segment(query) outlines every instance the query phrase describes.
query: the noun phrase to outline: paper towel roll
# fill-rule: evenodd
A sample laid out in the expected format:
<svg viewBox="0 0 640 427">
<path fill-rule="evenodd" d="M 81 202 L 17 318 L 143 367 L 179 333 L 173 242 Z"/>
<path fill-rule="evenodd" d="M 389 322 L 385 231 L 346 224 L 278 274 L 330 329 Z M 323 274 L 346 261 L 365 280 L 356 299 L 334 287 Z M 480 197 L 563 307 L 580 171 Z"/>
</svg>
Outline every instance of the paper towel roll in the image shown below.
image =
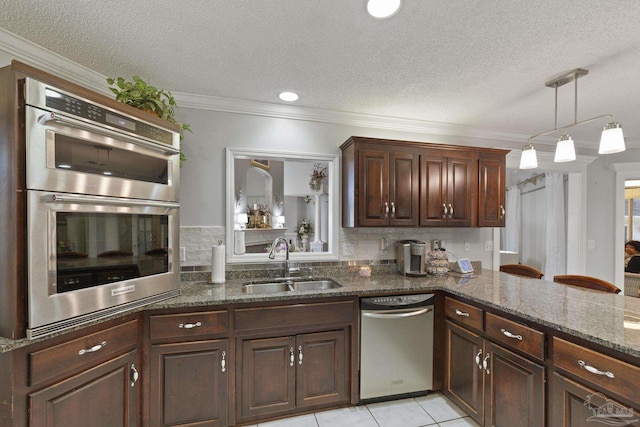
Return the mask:
<svg viewBox="0 0 640 427">
<path fill-rule="evenodd" d="M 212 247 L 212 254 L 211 277 L 211 283 L 225 283 L 225 245 L 220 244 Z"/>
</svg>

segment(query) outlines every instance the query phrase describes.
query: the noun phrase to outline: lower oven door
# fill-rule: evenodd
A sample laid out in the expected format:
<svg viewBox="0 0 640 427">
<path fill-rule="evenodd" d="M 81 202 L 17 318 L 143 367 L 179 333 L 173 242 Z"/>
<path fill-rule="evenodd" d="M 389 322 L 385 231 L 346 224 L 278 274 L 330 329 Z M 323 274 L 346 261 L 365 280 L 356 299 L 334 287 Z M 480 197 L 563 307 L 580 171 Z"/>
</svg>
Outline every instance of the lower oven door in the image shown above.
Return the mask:
<svg viewBox="0 0 640 427">
<path fill-rule="evenodd" d="M 179 231 L 179 205 L 175 203 L 106 197 L 84 196 L 28 190 L 27 248 L 28 252 L 28 314 L 29 336 L 36 336 L 84 323 L 179 293 L 179 255 L 176 249 Z"/>
</svg>

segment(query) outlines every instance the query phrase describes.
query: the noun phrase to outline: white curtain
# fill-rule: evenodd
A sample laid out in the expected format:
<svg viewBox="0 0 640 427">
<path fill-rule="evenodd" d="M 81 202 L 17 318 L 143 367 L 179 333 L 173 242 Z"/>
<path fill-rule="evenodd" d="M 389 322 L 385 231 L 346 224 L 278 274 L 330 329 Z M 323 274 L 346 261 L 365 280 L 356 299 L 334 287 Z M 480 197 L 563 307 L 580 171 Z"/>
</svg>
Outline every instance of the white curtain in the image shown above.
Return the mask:
<svg viewBox="0 0 640 427">
<path fill-rule="evenodd" d="M 554 275 L 566 274 L 566 242 L 565 219 L 564 182 L 563 175 L 555 173 L 547 173 L 545 177 L 545 196 L 547 212 L 546 227 L 546 243 L 545 247 L 546 257 L 544 268 L 544 278 L 552 282 Z"/>
<path fill-rule="evenodd" d="M 510 186 L 507 190 L 506 197 L 505 232 L 505 238 L 503 250 L 520 253 L 520 247 L 521 215 L 521 193 L 518 184 Z"/>
</svg>

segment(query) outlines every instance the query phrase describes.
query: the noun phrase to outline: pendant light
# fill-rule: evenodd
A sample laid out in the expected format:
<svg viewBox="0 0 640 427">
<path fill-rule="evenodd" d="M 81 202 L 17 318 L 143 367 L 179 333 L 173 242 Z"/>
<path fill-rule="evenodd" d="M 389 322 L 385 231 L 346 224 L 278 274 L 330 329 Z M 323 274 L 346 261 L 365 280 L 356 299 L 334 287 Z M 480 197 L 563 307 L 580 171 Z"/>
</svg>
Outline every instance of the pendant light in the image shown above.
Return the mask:
<svg viewBox="0 0 640 427">
<path fill-rule="evenodd" d="M 520 169 L 533 169 L 538 167 L 537 158 L 535 148 L 529 143 L 523 147 L 520 162 Z"/>
<path fill-rule="evenodd" d="M 626 150 L 623 133 L 621 127 L 618 122 L 611 121 L 606 125 L 604 127 L 601 136 L 599 150 L 599 154 L 610 154 L 624 151 Z"/>
<path fill-rule="evenodd" d="M 537 160 L 534 148 L 531 143 L 532 139 L 558 131 L 560 129 L 564 129 L 564 133 L 559 139 L 556 145 L 556 150 L 554 158 L 554 162 L 568 162 L 576 159 L 574 142 L 570 135 L 566 132 L 566 129 L 596 120 L 606 117 L 610 120 L 604 127 L 601 136 L 599 148 L 599 154 L 607 154 L 621 152 L 625 150 L 624 136 L 620 124 L 616 122 L 611 114 L 605 114 L 577 122 L 577 79 L 588 74 L 588 71 L 583 69 L 574 69 L 555 78 L 545 84 L 545 86 L 554 88 L 555 92 L 555 120 L 553 129 L 531 136 L 523 149 L 521 157 L 521 169 L 537 167 Z M 574 96 L 574 123 L 558 128 L 557 124 L 558 100 L 557 92 L 559 87 L 572 81 L 575 83 Z"/>
<path fill-rule="evenodd" d="M 560 137 L 557 143 L 556 148 L 554 159 L 554 162 L 567 162 L 576 160 L 576 157 L 574 143 L 570 135 L 565 134 Z"/>
</svg>

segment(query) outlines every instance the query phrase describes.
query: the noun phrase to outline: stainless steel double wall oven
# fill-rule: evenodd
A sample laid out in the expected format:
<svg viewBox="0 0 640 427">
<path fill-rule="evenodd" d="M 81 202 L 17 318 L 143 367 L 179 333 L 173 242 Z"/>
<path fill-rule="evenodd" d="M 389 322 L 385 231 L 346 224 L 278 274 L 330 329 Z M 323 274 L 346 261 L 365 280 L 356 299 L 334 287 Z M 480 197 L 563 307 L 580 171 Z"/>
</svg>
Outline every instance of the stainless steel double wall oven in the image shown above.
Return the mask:
<svg viewBox="0 0 640 427">
<path fill-rule="evenodd" d="M 77 94 L 27 77 L 24 83 L 26 157 L 27 293 L 27 335 L 33 337 L 60 330 L 178 294 L 179 270 L 178 238 L 179 234 L 179 133 Z"/>
</svg>

